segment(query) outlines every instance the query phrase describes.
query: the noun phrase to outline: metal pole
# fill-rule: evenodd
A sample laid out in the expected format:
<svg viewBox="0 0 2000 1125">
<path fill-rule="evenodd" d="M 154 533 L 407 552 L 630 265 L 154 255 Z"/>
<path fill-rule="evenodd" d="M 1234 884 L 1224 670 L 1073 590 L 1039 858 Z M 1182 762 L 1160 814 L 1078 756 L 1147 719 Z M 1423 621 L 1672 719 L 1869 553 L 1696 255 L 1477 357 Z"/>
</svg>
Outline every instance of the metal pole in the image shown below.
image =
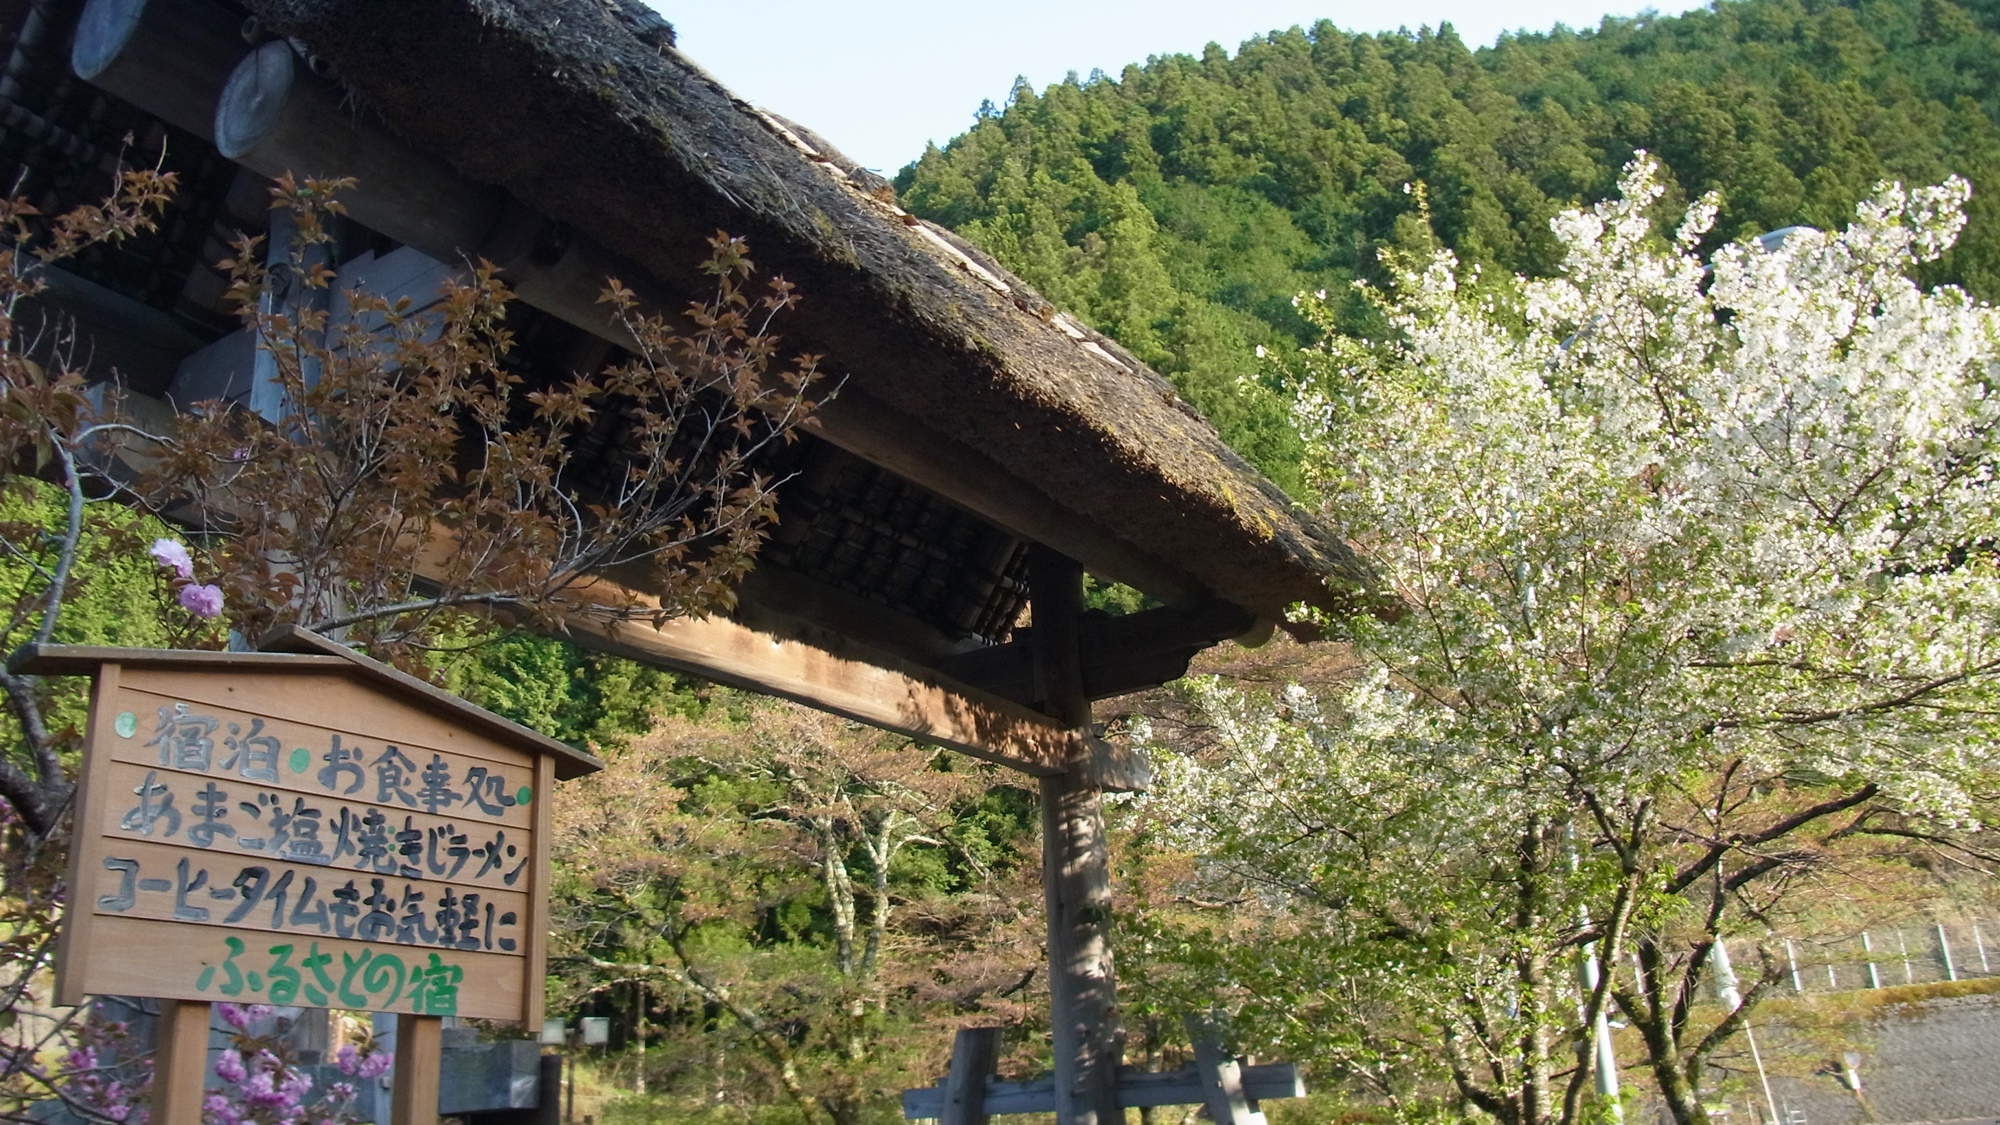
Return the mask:
<svg viewBox="0 0 2000 1125">
<path fill-rule="evenodd" d="M 1741 1008 L 1742 1000 L 1724 941 L 1718 936 L 1711 946 L 1711 958 L 1717 996 L 1732 1012 Z M 1781 1125 L 1776 1103 L 1747 1017 L 1743 1022 L 1744 1033 L 1758 1073 L 1766 1104 L 1769 1125 Z"/>
<path fill-rule="evenodd" d="M 1906 940 L 1904 933 L 1898 928 L 1895 932 L 1897 937 L 1902 959 L 1903 971 L 1906 985 L 1914 983 L 1913 972 Z"/>
<path fill-rule="evenodd" d="M 1791 939 L 1785 939 L 1784 945 L 1787 955 L 1788 967 L 1791 980 L 1795 993 L 1804 993 L 1801 976 L 1795 954 L 1794 944 Z"/>
<path fill-rule="evenodd" d="M 1601 1009 L 1594 1015 L 1593 1028 L 1596 1091 L 1609 1110 L 1611 1120 L 1616 1124 L 1624 1121 L 1619 1095 L 1618 1065 L 1611 1036 L 1607 1013 Z M 1594 942 L 1584 947 L 1583 956 L 1583 975 L 1586 995 L 1595 995 L 1600 979 L 1600 966 Z M 1585 909 L 1583 916 L 1587 925 L 1589 916 Z"/>
<path fill-rule="evenodd" d="M 1609 1111 L 1610 1121 L 1622 1125 L 1624 1118 L 1619 1092 L 1618 1065 L 1606 1012 L 1600 1011 L 1596 1017 L 1594 1031 L 1596 1059 L 1596 1089 Z"/>
<path fill-rule="evenodd" d="M 635 1091 L 642 1095 L 647 1092 L 646 1071 L 646 1050 L 647 1006 L 645 981 L 635 981 L 635 1028 L 634 1039 L 637 1056 Z"/>
<path fill-rule="evenodd" d="M 1942 922 L 1936 922 L 1935 927 L 1939 949 L 1947 980 L 1955 983 L 1958 979 L 1945 927 Z"/>
<path fill-rule="evenodd" d="M 1592 1018 L 1596 1092 L 1607 1107 L 1613 1125 L 1622 1125 L 1624 1118 L 1619 1096 L 1618 1067 L 1609 1027 L 1608 1013 L 1601 1007 Z M 1584 997 L 1594 997 L 1597 993 L 1604 970 L 1598 955 L 1598 942 L 1584 944 L 1581 950 L 1581 971 Z M 1569 865 L 1571 872 L 1577 871 L 1578 861 L 1574 839 L 1574 826 L 1566 830 Z M 1588 905 L 1578 904 L 1579 922 L 1587 929 L 1592 922 Z"/>
<path fill-rule="evenodd" d="M 1982 974 L 1990 975 L 1991 971 L 1983 938 L 1978 922 L 1974 920 L 1971 925 L 1974 942 L 1978 951 Z"/>
<path fill-rule="evenodd" d="M 1868 981 L 1870 989 L 1877 989 L 1881 987 L 1877 966 L 1872 956 L 1872 943 L 1868 931 L 1862 931 L 1861 939 L 1866 957 L 1866 964 Z"/>
<path fill-rule="evenodd" d="M 1749 1023 L 1746 1019 L 1743 1025 L 1746 1041 L 1756 1067 L 1772 1125 L 1781 1125 L 1781 1121 L 1764 1066 Z"/>
</svg>

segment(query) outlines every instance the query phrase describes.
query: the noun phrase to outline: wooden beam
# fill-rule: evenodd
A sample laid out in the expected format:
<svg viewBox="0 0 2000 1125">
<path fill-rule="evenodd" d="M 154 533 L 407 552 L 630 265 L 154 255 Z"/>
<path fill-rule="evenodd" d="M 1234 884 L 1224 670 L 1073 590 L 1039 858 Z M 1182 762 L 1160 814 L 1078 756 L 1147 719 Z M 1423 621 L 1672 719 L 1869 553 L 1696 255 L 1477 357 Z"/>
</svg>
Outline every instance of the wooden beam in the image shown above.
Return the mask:
<svg viewBox="0 0 2000 1125">
<path fill-rule="evenodd" d="M 212 141 L 215 105 L 231 71 L 247 47 L 240 33 L 244 17 L 211 0 L 89 0 L 80 16 L 71 53 L 71 66 L 81 78 L 204 140 Z"/>
<path fill-rule="evenodd" d="M 33 274 L 46 288 L 24 301 L 14 314 L 14 338 L 31 346 L 30 357 L 54 368 L 59 351 L 73 341 L 75 362 L 86 364 L 93 381 L 115 371 L 125 388 L 155 396 L 167 388 L 184 357 L 201 349 L 206 341 L 174 316 L 57 267 L 39 266 Z M 58 324 L 57 316 L 67 318 L 75 330 L 72 339 L 68 325 Z"/>
<path fill-rule="evenodd" d="M 470 184 L 440 159 L 409 149 L 342 105 L 337 90 L 302 68 L 289 42 L 275 39 L 252 50 L 230 74 L 213 117 L 215 142 L 222 155 L 272 179 L 291 172 L 297 178 L 351 176 L 358 185 L 341 197 L 349 215 L 361 224 L 401 240 L 444 262 L 462 261 L 495 230 L 507 203 L 505 191 Z"/>
<path fill-rule="evenodd" d="M 1115 976 L 1108 937 L 1111 905 L 1109 866 L 1100 790 L 1078 757 L 1065 772 L 1041 779 L 1040 787 L 1057 1125 L 1123 1125 L 1115 1082 L 1123 1051 L 1123 1036 L 1115 995 Z M 1080 732 L 1090 725 L 1090 704 L 1083 691 L 1078 644 L 1083 574 L 1080 564 L 1040 545 L 1028 555 L 1037 692 L 1049 713 Z"/>
<path fill-rule="evenodd" d="M 1198 1069 L 1191 1065 L 1174 1071 L 1144 1072 L 1131 1069 L 1120 1070 L 1117 1080 L 1119 1104 L 1125 1109 L 1206 1103 Z M 1012 1082 L 987 1082 L 984 1111 L 988 1116 L 1014 1114 L 1047 1114 L 1055 1112 L 1055 1083 L 1049 1074 L 1031 1080 Z M 1241 1089 L 1249 1101 L 1266 1101 L 1306 1096 L 1306 1089 L 1293 1062 L 1240 1067 Z M 944 1085 L 905 1090 L 902 1096 L 904 1117 L 911 1120 L 942 1120 L 944 1112 Z"/>
<path fill-rule="evenodd" d="M 934 625 L 860 595 L 784 567 L 760 562 L 736 588 L 738 605 L 731 615 L 742 624 L 772 633 L 802 627 L 839 634 L 873 650 L 910 661 L 916 665 L 943 670 L 943 662 L 956 655 L 992 647 L 976 638 L 950 636 Z M 1032 698 L 993 691 L 962 676 L 947 671 L 948 679 L 1033 707 Z"/>
<path fill-rule="evenodd" d="M 1012 702 L 967 688 L 913 665 L 827 636 L 821 644 L 755 630 L 721 617 L 671 619 L 656 627 L 647 622 L 578 615 L 565 622 L 573 638 L 591 647 L 677 669 L 726 684 L 781 697 L 1038 776 L 1051 775 L 1091 753 L 1086 733 Z M 616 589 L 608 581 L 595 588 L 606 593 Z"/>
<path fill-rule="evenodd" d="M 1148 688 L 1182 677 L 1195 654 L 1221 640 L 1243 635 L 1257 623 L 1252 614 L 1226 602 L 1212 599 L 1188 607 L 1168 606 L 1120 616 L 1086 615 L 1079 623 L 1080 666 L 1084 695 L 1093 701 Z M 1017 630 L 1013 641 L 948 657 L 939 662 L 938 669 L 953 679 L 999 696 L 1032 705 L 1039 701 L 1034 684 L 1033 627 Z"/>
<path fill-rule="evenodd" d="M 445 162 L 411 148 L 347 110 L 333 85 L 303 70 L 287 43 L 275 41 L 256 48 L 234 70 L 215 110 L 215 139 L 221 154 L 263 175 L 353 176 L 357 184 L 341 196 L 351 218 L 449 265 L 482 258 L 497 264 L 520 300 L 622 347 L 634 343 L 607 306 L 598 300 L 609 278 L 616 276 L 649 308 L 677 313 L 683 300 L 661 289 L 646 271 L 513 200 L 505 190 L 466 179 Z"/>
<path fill-rule="evenodd" d="M 1083 563 L 1091 573 L 1130 585 L 1163 601 L 1176 604 L 1198 601 L 1209 595 L 1199 579 L 1146 549 L 1109 533 L 1038 488 L 1023 481 L 953 435 L 936 430 L 870 394 L 856 381 L 817 409 L 808 427 L 829 441 L 944 498 L 1024 540 L 1045 544 Z M 803 348 L 812 342 L 794 339 Z"/>
</svg>

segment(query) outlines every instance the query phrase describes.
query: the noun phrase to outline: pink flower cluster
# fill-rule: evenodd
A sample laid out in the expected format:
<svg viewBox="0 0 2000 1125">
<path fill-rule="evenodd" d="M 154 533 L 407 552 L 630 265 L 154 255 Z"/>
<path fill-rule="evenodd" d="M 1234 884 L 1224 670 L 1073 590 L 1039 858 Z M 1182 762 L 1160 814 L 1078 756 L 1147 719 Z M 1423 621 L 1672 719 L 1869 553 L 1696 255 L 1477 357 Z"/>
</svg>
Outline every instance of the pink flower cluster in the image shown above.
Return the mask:
<svg viewBox="0 0 2000 1125">
<path fill-rule="evenodd" d="M 236 1031 L 235 1045 L 219 1054 L 213 1073 L 227 1085 L 209 1090 L 204 1101 L 204 1125 L 343 1125 L 348 1119 L 344 1111 L 356 1094 L 356 1086 L 347 1082 L 329 1083 L 319 1102 L 308 1104 L 313 1082 L 309 1074 L 293 1065 L 285 1052 L 250 1034 L 252 1026 L 271 1012 L 265 1005 L 241 1006 L 218 1003 L 218 1015 Z M 337 1053 L 335 1063 L 343 1074 L 365 1079 L 379 1077 L 389 1069 L 390 1055 L 372 1050 L 365 1053 L 348 1044 Z"/>
<path fill-rule="evenodd" d="M 373 1051 L 366 1054 L 359 1053 L 354 1045 L 349 1044 L 342 1047 L 336 1056 L 336 1064 L 342 1072 L 365 1080 L 377 1078 L 389 1071 L 394 1060 L 387 1052 Z"/>
<path fill-rule="evenodd" d="M 264 1005 L 216 1004 L 216 1012 L 232 1031 L 232 1045 L 219 1053 L 212 1071 L 221 1083 L 205 1092 L 201 1125 L 355 1125 L 350 1107 L 358 1092 L 354 1081 L 328 1082 L 317 1101 L 307 1101 L 314 1091 L 311 1073 L 295 1064 L 287 1050 L 271 1039 L 252 1035 L 253 1028 L 273 1011 Z M 148 1125 L 147 1105 L 152 1078 L 150 1058 L 109 1063 L 100 1046 L 120 1043 L 127 1037 L 124 1025 L 89 1020 L 59 1065 L 45 1070 L 32 1055 L 0 1042 L 0 1063 L 9 1063 L 6 1073 L 22 1075 L 61 1098 L 73 1112 L 87 1120 L 125 1125 Z M 343 1046 L 332 1061 L 341 1073 L 357 1080 L 376 1079 L 389 1071 L 393 1057 L 370 1046 Z"/>
<path fill-rule="evenodd" d="M 125 1023 L 91 1018 L 84 1023 L 70 1049 L 61 1056 L 59 1065 L 46 1069 L 35 1056 L 35 1047 L 0 1043 L 0 1073 L 27 1081 L 27 1089 L 42 1089 L 57 1096 L 73 1115 L 87 1120 L 115 1122 L 121 1125 L 146 1125 L 148 1117 L 146 1106 L 151 1080 L 151 1058 L 118 1058 L 127 1053 L 119 1049 L 130 1035 Z"/>
<path fill-rule="evenodd" d="M 136 1107 L 133 1095 L 144 1090 L 135 1091 L 112 1071 L 102 1065 L 97 1050 L 90 1046 L 79 1046 L 66 1054 L 63 1067 L 72 1080 L 70 1092 L 72 1098 L 112 1121 L 140 1125 L 147 1119 L 145 1109 Z"/>
<path fill-rule="evenodd" d="M 237 1032 L 247 1034 L 254 1023 L 269 1016 L 273 1009 L 267 1005 L 238 1005 L 225 1002 L 215 1004 L 215 1011 L 222 1020 Z"/>
<path fill-rule="evenodd" d="M 192 558 L 185 545 L 175 539 L 159 538 L 151 546 L 149 554 L 158 565 L 172 572 L 177 602 L 193 616 L 204 619 L 211 619 L 220 615 L 223 607 L 223 595 L 220 587 L 210 584 L 198 584 L 193 581 L 194 567 Z"/>
</svg>

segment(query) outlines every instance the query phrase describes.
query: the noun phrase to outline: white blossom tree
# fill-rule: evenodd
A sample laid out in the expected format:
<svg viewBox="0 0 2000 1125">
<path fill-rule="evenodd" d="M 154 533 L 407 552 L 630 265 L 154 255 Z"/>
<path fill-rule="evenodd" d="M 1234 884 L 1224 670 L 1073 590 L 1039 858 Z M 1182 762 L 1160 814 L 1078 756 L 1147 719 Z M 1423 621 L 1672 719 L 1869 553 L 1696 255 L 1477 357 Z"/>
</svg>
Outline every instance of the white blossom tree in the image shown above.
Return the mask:
<svg viewBox="0 0 2000 1125">
<path fill-rule="evenodd" d="M 1693 251 L 1717 210 L 1703 198 L 1663 237 L 1658 166 L 1642 155 L 1625 172 L 1619 198 L 1554 220 L 1568 254 L 1561 276 L 1546 280 L 1483 278 L 1445 253 L 1406 267 L 1383 306 L 1395 338 L 1374 344 L 1333 337 L 1323 295 L 1300 304 L 1330 334 L 1323 345 L 1277 360 L 1296 381 L 1318 503 L 1379 569 L 1382 597 L 1373 614 L 1326 622 L 1372 670 L 1343 701 L 1197 686 L 1216 737 L 1210 754 L 1170 763 L 1154 806 L 1180 841 L 1210 857 L 1214 876 L 1250 881 L 1285 907 L 1269 937 L 1237 965 L 1254 1016 L 1280 1036 L 1312 1022 L 1400 1012 L 1340 1041 L 1352 1071 L 1427 1051 L 1463 1100 L 1514 1125 L 1575 1121 L 1589 1109 L 1585 1027 L 1613 1007 L 1640 1031 L 1653 1084 L 1678 1124 L 1704 1124 L 1703 1076 L 1765 987 L 1751 983 L 1741 1009 L 1697 1004 L 1713 942 L 1777 925 L 1803 881 L 1883 839 L 1941 847 L 1978 817 L 2000 713 L 2000 517 L 1994 487 L 2000 318 L 1953 288 L 1922 289 L 1908 271 L 1946 250 L 1962 225 L 1967 184 L 1882 189 L 1843 234 L 1795 230 L 1776 247 L 1730 246 L 1705 263 Z M 1575 959 L 1588 946 L 1607 971 L 1585 989 Z"/>
</svg>

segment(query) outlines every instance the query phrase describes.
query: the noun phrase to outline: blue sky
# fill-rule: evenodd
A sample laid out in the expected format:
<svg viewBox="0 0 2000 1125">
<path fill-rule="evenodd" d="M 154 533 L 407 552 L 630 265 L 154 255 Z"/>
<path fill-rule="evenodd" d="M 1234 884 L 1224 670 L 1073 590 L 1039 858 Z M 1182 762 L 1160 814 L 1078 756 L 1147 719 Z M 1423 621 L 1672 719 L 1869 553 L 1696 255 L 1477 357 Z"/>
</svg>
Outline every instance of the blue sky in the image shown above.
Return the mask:
<svg viewBox="0 0 2000 1125">
<path fill-rule="evenodd" d="M 1025 75 L 1036 88 L 1098 67 L 1115 76 L 1125 65 L 1156 54 L 1197 53 L 1211 40 L 1232 51 L 1251 36 L 1324 18 L 1349 31 L 1382 31 L 1450 22 L 1470 45 L 1488 44 L 1506 30 L 1595 27 L 1606 14 L 1629 16 L 1654 8 L 1669 14 L 1702 5 L 1682 0 L 1649 3 L 1612 0 L 1407 0 L 1403 3 L 1315 0 L 993 0 L 983 3 L 915 3 L 908 0 L 771 0 L 741 5 L 648 0 L 675 24 L 683 51 L 746 99 L 815 130 L 860 163 L 889 174 L 921 154 L 927 140 L 942 144 L 968 127 L 982 99 L 1003 103 L 1016 75 Z"/>
</svg>

